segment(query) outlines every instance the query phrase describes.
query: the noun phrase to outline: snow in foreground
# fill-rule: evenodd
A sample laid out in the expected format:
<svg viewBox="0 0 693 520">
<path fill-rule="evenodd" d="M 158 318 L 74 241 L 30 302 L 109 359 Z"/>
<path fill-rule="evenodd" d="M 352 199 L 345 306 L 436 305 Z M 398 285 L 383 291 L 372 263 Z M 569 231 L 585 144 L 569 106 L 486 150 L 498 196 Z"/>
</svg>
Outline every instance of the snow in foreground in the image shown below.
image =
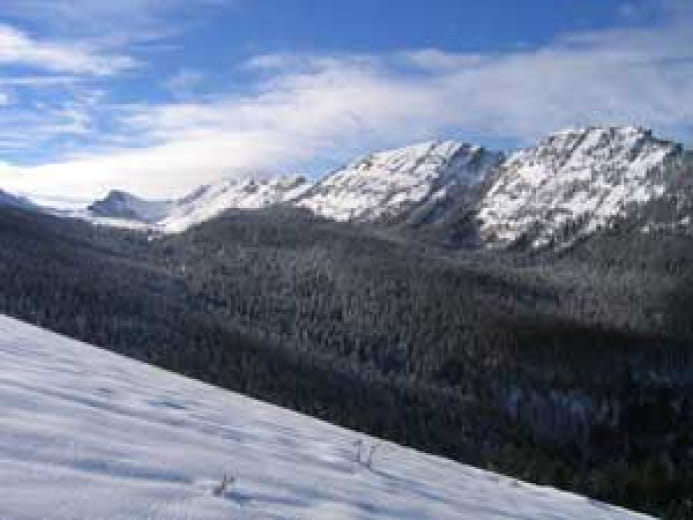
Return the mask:
<svg viewBox="0 0 693 520">
<path fill-rule="evenodd" d="M 384 442 L 376 451 L 371 469 L 355 462 L 356 442 L 362 440 L 367 448 L 376 442 L 359 434 L 193 381 L 0 316 L 0 519 L 101 520 L 178 519 L 329 520 L 333 519 L 462 520 L 633 520 L 647 517 L 547 488 L 536 487 Z M 238 479 L 224 490 L 218 489 L 224 474 Z"/>
</svg>

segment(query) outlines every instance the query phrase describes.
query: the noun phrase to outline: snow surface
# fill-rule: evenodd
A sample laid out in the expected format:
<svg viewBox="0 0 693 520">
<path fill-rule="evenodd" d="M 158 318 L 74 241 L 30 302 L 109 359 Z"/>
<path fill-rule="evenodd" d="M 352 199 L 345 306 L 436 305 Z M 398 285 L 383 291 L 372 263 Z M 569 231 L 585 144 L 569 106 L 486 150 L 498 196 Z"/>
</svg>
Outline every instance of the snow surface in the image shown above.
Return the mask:
<svg viewBox="0 0 693 520">
<path fill-rule="evenodd" d="M 185 378 L 7 318 L 0 315 L 0 518 L 4 520 L 212 520 L 226 519 L 255 520 L 434 520 L 642 520 L 648 517 L 552 489 L 534 486 L 387 443 L 379 444 L 371 469 L 354 461 L 358 440 L 367 448 L 378 443 L 374 439 Z M 218 489 L 224 474 L 236 480 L 224 490 Z"/>
<path fill-rule="evenodd" d="M 299 206 L 304 207 L 321 216 L 339 221 L 370 221 L 386 218 L 401 217 L 411 210 L 433 201 L 442 199 L 456 187 L 477 184 L 484 179 L 487 172 L 501 160 L 502 154 L 488 152 L 481 147 L 452 141 L 426 142 L 398 149 L 379 152 L 353 162 L 344 168 L 333 172 L 318 183 L 295 203 Z"/>
</svg>

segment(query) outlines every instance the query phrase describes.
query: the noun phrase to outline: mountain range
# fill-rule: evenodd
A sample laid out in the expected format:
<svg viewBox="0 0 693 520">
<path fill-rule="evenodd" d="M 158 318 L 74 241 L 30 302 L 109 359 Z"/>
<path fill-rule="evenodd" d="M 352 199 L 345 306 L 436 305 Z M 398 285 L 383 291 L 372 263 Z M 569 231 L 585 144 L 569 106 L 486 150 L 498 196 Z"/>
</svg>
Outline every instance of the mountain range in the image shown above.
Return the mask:
<svg viewBox="0 0 693 520">
<path fill-rule="evenodd" d="M 358 159 L 312 183 L 303 177 L 225 179 L 197 189 L 179 200 L 146 200 L 119 190 L 114 190 L 84 210 L 57 214 L 85 219 L 96 223 L 164 233 L 179 233 L 232 209 L 258 209 L 276 205 L 292 205 L 331 220 L 444 231 L 450 241 L 493 248 L 524 244 L 534 248 L 569 245 L 576 240 L 611 224 L 619 218 L 681 195 L 681 188 L 691 182 L 681 174 L 692 155 L 679 144 L 656 138 L 651 131 L 634 127 L 591 127 L 560 131 L 545 138 L 535 146 L 508 154 L 465 143 L 449 141 L 422 143 L 398 149 L 379 152 Z M 5 195 L 0 204 L 23 205 L 38 209 L 27 200 Z M 686 224 L 687 213 L 677 215 L 675 222 L 645 222 L 642 226 Z"/>
<path fill-rule="evenodd" d="M 67 215 L 103 224 L 138 229 L 147 229 L 167 233 L 178 233 L 212 218 L 230 209 L 257 209 L 294 201 L 310 187 L 304 177 L 265 179 L 226 179 L 210 185 L 202 186 L 181 199 L 159 201 L 145 200 L 131 194 L 118 190 L 111 191 L 104 199 L 94 202 L 84 211 L 73 212 Z"/>
</svg>

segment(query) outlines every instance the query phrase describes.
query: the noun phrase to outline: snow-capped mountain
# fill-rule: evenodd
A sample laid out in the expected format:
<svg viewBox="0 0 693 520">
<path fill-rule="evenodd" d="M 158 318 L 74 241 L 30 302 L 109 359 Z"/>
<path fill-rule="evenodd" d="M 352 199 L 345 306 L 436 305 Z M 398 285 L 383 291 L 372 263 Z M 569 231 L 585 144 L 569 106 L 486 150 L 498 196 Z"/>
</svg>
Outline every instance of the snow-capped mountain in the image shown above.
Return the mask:
<svg viewBox="0 0 693 520">
<path fill-rule="evenodd" d="M 158 222 L 158 227 L 163 231 L 169 233 L 181 232 L 192 226 L 210 219 L 229 209 L 258 209 L 278 204 L 288 203 L 300 197 L 310 186 L 304 177 L 284 177 L 266 180 L 257 180 L 251 179 L 239 180 L 231 179 L 222 181 L 202 187 L 175 203 L 166 216 Z"/>
<path fill-rule="evenodd" d="M 684 154 L 681 145 L 654 138 L 650 131 L 633 127 L 596 127 L 558 132 L 543 140 L 538 146 L 519 151 L 510 156 L 493 174 L 493 183 L 480 202 L 478 215 L 481 234 L 486 243 L 495 246 L 510 245 L 522 237 L 535 248 L 557 242 L 567 242 L 578 236 L 590 233 L 609 223 L 614 217 L 625 214 L 629 209 L 663 196 L 669 183 L 674 163 Z"/>
<path fill-rule="evenodd" d="M 123 227 L 142 228 L 165 233 L 175 233 L 182 232 L 193 226 L 210 219 L 229 209 L 257 209 L 294 200 L 307 190 L 310 185 L 303 177 L 288 177 L 265 180 L 245 179 L 227 179 L 208 185 L 203 186 L 181 199 L 165 201 L 146 200 L 118 190 L 110 192 L 106 198 L 91 205 L 86 212 L 74 213 L 71 215 L 103 224 Z"/>
<path fill-rule="evenodd" d="M 519 242 L 531 247 L 566 245 L 609 224 L 616 218 L 675 192 L 676 208 L 666 214 L 676 215 L 676 223 L 661 218 L 656 222 L 643 222 L 643 229 L 676 227 L 692 216 L 680 210 L 693 204 L 691 182 L 680 176 L 682 159 L 686 154 L 680 145 L 655 138 L 650 131 L 634 127 L 592 127 L 555 132 L 534 147 L 518 151 L 507 157 L 479 146 L 452 141 L 428 142 L 397 149 L 373 153 L 327 175 L 312 185 L 304 177 L 281 178 L 267 180 L 227 179 L 200 188 L 178 200 L 150 201 L 116 190 L 84 211 L 54 212 L 60 215 L 84 218 L 101 224 L 178 234 L 229 209 L 257 209 L 279 204 L 291 204 L 328 219 L 379 224 L 437 225 L 434 233 L 455 234 L 454 242 L 502 248 Z M 30 201 L 0 193 L 0 203 L 30 207 Z"/>
<path fill-rule="evenodd" d="M 451 141 L 422 143 L 398 149 L 375 153 L 355 161 L 345 167 L 330 174 L 320 181 L 295 203 L 323 217 L 341 221 L 365 221 L 434 220 L 441 217 L 446 206 L 459 197 L 469 188 L 477 185 L 485 179 L 487 172 L 502 160 L 502 154 L 490 152 L 481 147 Z"/>
<path fill-rule="evenodd" d="M 536 486 L 388 443 L 146 365 L 0 315 L 0 457 L 0 518 L 16 520 L 83 520 L 260 519 L 497 520 L 647 520 L 651 517 L 545 487 Z"/>
<path fill-rule="evenodd" d="M 136 221 L 146 224 L 153 224 L 166 217 L 175 205 L 174 201 L 156 201 L 146 200 L 120 190 L 113 190 L 103 199 L 95 202 L 88 207 L 89 214 L 95 217 Z"/>
</svg>

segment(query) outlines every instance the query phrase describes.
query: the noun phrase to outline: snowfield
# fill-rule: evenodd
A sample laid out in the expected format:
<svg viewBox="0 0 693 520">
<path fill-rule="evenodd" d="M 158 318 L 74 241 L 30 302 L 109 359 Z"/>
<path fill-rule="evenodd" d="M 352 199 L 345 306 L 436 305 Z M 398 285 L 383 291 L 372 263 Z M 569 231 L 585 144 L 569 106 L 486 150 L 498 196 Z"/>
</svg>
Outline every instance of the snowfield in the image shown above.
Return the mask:
<svg viewBox="0 0 693 520">
<path fill-rule="evenodd" d="M 141 520 L 171 519 L 308 520 L 364 519 L 421 520 L 633 520 L 647 517 L 556 490 L 534 486 L 387 443 L 378 444 L 371 467 L 356 462 L 357 443 L 362 442 L 362 460 L 378 440 L 185 378 L 22 323 L 0 315 L 0 520 Z M 233 482 L 221 489 L 224 474 Z"/>
</svg>

